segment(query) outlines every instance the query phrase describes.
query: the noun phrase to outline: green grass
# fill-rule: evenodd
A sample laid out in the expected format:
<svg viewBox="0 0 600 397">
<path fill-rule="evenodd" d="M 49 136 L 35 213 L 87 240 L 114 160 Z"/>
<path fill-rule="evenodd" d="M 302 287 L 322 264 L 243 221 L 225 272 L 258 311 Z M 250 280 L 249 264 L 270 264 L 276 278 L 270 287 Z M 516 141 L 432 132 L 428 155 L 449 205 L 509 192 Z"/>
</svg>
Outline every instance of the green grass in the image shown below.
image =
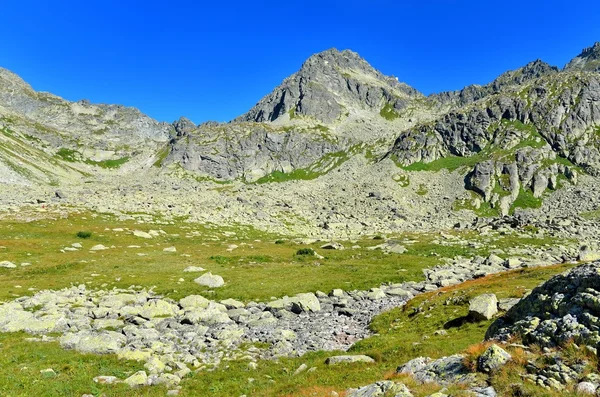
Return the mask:
<svg viewBox="0 0 600 397">
<path fill-rule="evenodd" d="M 533 196 L 533 192 L 529 189 L 525 189 L 521 188 L 519 195 L 513 204 L 511 208 L 511 212 L 514 212 L 514 208 L 539 208 L 542 206 L 543 202 L 542 198 L 537 198 Z"/>
<path fill-rule="evenodd" d="M 326 154 L 320 159 L 317 162 L 306 168 L 299 168 L 287 173 L 279 171 L 275 171 L 258 179 L 254 183 L 258 184 L 271 183 L 279 183 L 294 180 L 312 180 L 317 178 L 338 167 L 346 161 L 348 160 L 350 154 L 343 151 Z"/>
<path fill-rule="evenodd" d="M 445 169 L 453 171 L 463 167 L 472 167 L 486 158 L 479 154 L 477 154 L 467 157 L 451 155 L 427 163 L 423 162 L 416 162 L 407 166 L 400 167 L 408 171 L 431 171 L 436 172 Z"/>
<path fill-rule="evenodd" d="M 319 248 L 323 241 L 301 246 L 273 235 L 246 228 L 225 228 L 214 225 L 195 225 L 179 221 L 172 225 L 139 224 L 132 220 L 120 221 L 111 216 L 86 213 L 71 213 L 66 219 L 49 213 L 47 218 L 34 221 L 0 220 L 0 242 L 3 258 L 15 263 L 30 262 L 31 266 L 0 270 L 0 300 L 33 293 L 27 289 L 56 289 L 85 282 L 90 289 L 128 288 L 132 284 L 144 286 L 174 299 L 199 293 L 218 300 L 228 298 L 263 301 L 272 297 L 319 290 L 327 292 L 334 288 L 365 290 L 385 282 L 399 282 L 423 279 L 422 268 L 439 264 L 442 259 L 460 256 L 488 255 L 491 250 L 552 245 L 560 241 L 549 237 L 543 239 L 495 234 L 487 237 L 471 232 L 447 231 L 466 241 L 482 241 L 482 249 L 460 244 L 441 245 L 438 233 L 407 233 L 390 236 L 401 241 L 411 240 L 406 253 L 389 255 L 367 248 L 381 243 L 380 239 L 360 239 L 356 243 L 362 248 L 326 251 Z M 518 295 L 567 266 L 557 268 L 531 269 L 501 275 L 418 297 L 405 309 L 394 310 L 375 319 L 372 329 L 379 335 L 360 342 L 352 348 L 351 353 L 370 355 L 376 359 L 375 365 L 360 364 L 331 368 L 323 363 L 333 353 L 315 352 L 299 358 L 261 361 L 256 371 L 247 371 L 246 362 L 230 362 L 215 371 L 193 374 L 182 383 L 182 395 L 198 395 L 199 391 L 216 396 L 248 395 L 281 396 L 325 395 L 332 390 L 341 392 L 349 387 L 367 384 L 385 378 L 397 365 L 422 353 L 435 357 L 460 351 L 470 344 L 479 342 L 485 332 L 484 325 L 467 323 L 455 328 L 448 328 L 448 336 L 434 336 L 433 332 L 449 321 L 463 316 L 467 308 L 465 298 L 444 304 L 449 297 L 466 296 L 493 291 L 501 297 Z M 102 386 L 90 381 L 96 375 L 114 375 L 123 378 L 140 369 L 140 364 L 120 361 L 113 356 L 84 355 L 62 349 L 55 343 L 26 343 L 24 334 L 0 334 L 0 367 L 4 369 L 0 382 L 0 396 L 34 395 L 41 390 L 48 396 L 92 394 L 147 396 L 165 395 L 164 388 L 127 389 L 122 386 Z M 182 272 L 186 266 L 201 266 L 224 277 L 226 285 L 212 293 L 193 282 L 195 275 Z M 147 240 L 113 228 L 136 230 L 162 229 L 166 233 Z M 88 239 L 79 240 L 85 248 L 76 252 L 61 252 L 62 248 L 78 241 L 75 234 L 82 230 L 92 233 Z M 302 363 L 318 369 L 314 372 L 293 376 L 293 371 Z M 323 255 L 323 259 L 295 255 L 301 248 L 313 250 Z M 59 375 L 54 378 L 44 378 L 38 371 L 52 367 Z M 115 248 L 93 253 L 87 251 L 96 243 Z M 412 316 L 412 308 L 423 305 L 425 315 Z M 415 397 L 434 390 L 416 388 Z M 170 245 L 177 248 L 176 254 L 161 251 Z M 230 251 L 232 243 L 239 247 Z M 127 248 L 134 244 L 141 248 Z"/>
<path fill-rule="evenodd" d="M 376 335 L 359 342 L 350 349 L 349 354 L 367 354 L 377 361 L 373 364 L 359 364 L 331 367 L 325 365 L 326 358 L 342 352 L 320 352 L 310 353 L 298 358 L 284 358 L 277 361 L 259 361 L 257 370 L 248 370 L 246 361 L 232 361 L 211 372 L 192 373 L 181 383 L 183 396 L 193 396 L 202 393 L 216 397 L 241 395 L 273 397 L 278 396 L 315 396 L 327 395 L 334 390 L 340 393 L 351 387 L 356 387 L 384 379 L 397 378 L 392 374 L 397 366 L 415 357 L 424 356 L 435 358 L 462 352 L 481 342 L 491 321 L 472 323 L 464 320 L 467 313 L 469 299 L 480 294 L 494 292 L 499 298 L 519 297 L 548 278 L 569 268 L 571 264 L 552 267 L 520 270 L 491 276 L 416 297 L 403 308 L 395 309 L 376 317 L 371 326 Z M 142 368 L 140 363 L 117 360 L 114 355 L 87 355 L 61 349 L 57 343 L 34 343 L 23 340 L 28 335 L 20 334 L 0 334 L 0 365 L 3 369 L 3 375 L 0 379 L 0 394 L 10 396 L 38 395 L 41 390 L 45 396 L 80 395 L 84 393 L 111 396 L 127 395 L 136 396 L 165 396 L 165 389 L 160 387 L 130 389 L 122 385 L 95 385 L 91 379 L 98 375 L 112 375 L 124 378 Z M 425 396 L 441 389 L 438 385 L 418 385 L 406 377 L 398 377 L 399 381 L 407 382 L 415 396 Z M 292 372 L 303 363 L 317 371 L 294 376 Z M 46 378 L 38 371 L 52 367 L 59 375 L 54 378 Z M 435 330 L 446 330 L 447 335 L 435 335 Z M 505 384 L 495 379 L 496 385 L 502 390 Z"/>
<path fill-rule="evenodd" d="M 96 161 L 90 160 L 85 160 L 85 163 L 92 165 L 98 166 L 105 169 L 115 169 L 120 168 L 120 166 L 124 164 L 129 160 L 128 156 L 122 158 L 111 160 Z"/>
<path fill-rule="evenodd" d="M 157 159 L 152 166 L 157 167 L 161 167 L 164 161 L 170 153 L 170 146 L 168 145 L 158 151 L 157 155 Z"/>
<path fill-rule="evenodd" d="M 389 121 L 393 121 L 401 116 L 396 112 L 394 108 L 390 103 L 386 103 L 380 112 L 381 117 Z"/>
<path fill-rule="evenodd" d="M 74 162 L 78 161 L 80 155 L 77 151 L 65 148 L 60 148 L 56 154 L 57 157 L 60 158 L 65 161 L 70 162 Z"/>
</svg>

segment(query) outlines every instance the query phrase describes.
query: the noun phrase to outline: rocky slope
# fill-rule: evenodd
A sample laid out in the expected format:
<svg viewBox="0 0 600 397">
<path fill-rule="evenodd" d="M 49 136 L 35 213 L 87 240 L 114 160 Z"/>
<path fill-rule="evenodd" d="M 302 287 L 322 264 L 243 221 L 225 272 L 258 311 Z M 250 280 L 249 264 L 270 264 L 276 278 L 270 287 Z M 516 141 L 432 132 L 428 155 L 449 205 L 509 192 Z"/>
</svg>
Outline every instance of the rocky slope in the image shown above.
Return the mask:
<svg viewBox="0 0 600 397">
<path fill-rule="evenodd" d="M 131 179 L 150 192 L 154 184 L 180 187 L 189 184 L 201 202 L 210 202 L 220 185 L 210 185 L 211 181 L 236 185 L 234 189 L 265 198 L 260 211 L 271 221 L 279 217 L 276 202 L 286 195 L 295 195 L 286 205 L 297 208 L 292 220 L 320 228 L 334 224 L 354 230 L 371 228 L 373 218 L 411 220 L 444 214 L 459 221 L 464 210 L 496 215 L 509 214 L 521 207 L 540 207 L 553 191 L 579 182 L 594 187 L 600 168 L 600 78 L 596 66 L 600 44 L 596 44 L 571 61 L 563 71 L 538 60 L 503 74 L 486 86 L 470 86 L 460 91 L 425 96 L 393 77 L 384 76 L 353 51 L 328 50 L 311 57 L 291 76 L 247 113 L 227 124 L 207 123 L 197 126 L 183 117 L 171 124 L 156 122 L 135 109 L 112 105 L 94 105 L 85 101 L 69 102 L 50 94 L 37 92 L 10 71 L 0 70 L 0 182 L 12 186 L 2 205 L 24 201 L 17 184 L 36 187 L 26 200 L 58 187 L 76 192 L 83 186 L 99 192 L 94 207 L 109 207 L 115 187 L 129 184 Z M 248 211 L 248 223 L 265 225 L 257 217 L 253 202 L 244 193 L 235 204 L 220 209 L 219 218 L 231 219 Z M 161 188 L 145 206 L 159 212 L 179 194 Z M 358 205 L 364 195 L 394 198 L 390 205 Z M 328 200 L 336 192 L 341 192 L 345 199 Z M 448 169 L 448 174 L 420 172 Z M 352 187 L 353 179 L 365 182 Z M 315 196 L 306 192 L 325 192 Z M 168 204 L 168 212 L 177 204 Z M 264 182 L 287 182 L 278 185 Z"/>
</svg>

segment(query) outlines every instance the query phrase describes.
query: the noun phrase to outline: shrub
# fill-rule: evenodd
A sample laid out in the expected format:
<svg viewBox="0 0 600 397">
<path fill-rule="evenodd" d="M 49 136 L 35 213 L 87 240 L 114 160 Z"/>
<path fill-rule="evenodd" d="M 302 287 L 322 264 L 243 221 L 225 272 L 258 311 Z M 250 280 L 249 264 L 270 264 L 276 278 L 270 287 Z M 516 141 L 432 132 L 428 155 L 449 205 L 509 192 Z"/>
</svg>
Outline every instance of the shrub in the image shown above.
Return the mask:
<svg viewBox="0 0 600 397">
<path fill-rule="evenodd" d="M 275 244 L 284 244 L 285 242 L 285 240 L 283 240 L 279 239 L 275 241 Z"/>
<path fill-rule="evenodd" d="M 86 231 L 80 231 L 77 233 L 77 237 L 85 239 L 90 238 L 92 234 L 92 232 Z"/>
<path fill-rule="evenodd" d="M 296 255 L 314 256 L 315 255 L 315 251 L 311 248 L 301 248 L 303 249 L 299 249 L 296 253 Z"/>
</svg>

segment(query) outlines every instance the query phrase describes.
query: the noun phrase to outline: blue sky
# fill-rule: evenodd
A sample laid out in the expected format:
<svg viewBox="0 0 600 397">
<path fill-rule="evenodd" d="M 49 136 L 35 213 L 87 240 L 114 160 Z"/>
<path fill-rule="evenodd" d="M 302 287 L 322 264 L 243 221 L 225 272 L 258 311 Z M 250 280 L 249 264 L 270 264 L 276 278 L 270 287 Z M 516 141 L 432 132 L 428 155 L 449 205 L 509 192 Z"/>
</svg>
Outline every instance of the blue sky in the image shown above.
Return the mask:
<svg viewBox="0 0 600 397">
<path fill-rule="evenodd" d="M 99 103 L 114 103 L 134 106 L 158 120 L 171 122 L 183 115 L 198 123 L 209 120 L 227 121 L 246 111 L 290 74 L 294 73 L 311 54 L 333 47 L 354 50 L 383 73 L 393 75 L 426 94 L 461 88 L 471 83 L 485 84 L 504 71 L 517 68 L 537 58 L 561 67 L 584 48 L 600 40 L 600 1 L 487 1 L 381 1 L 218 1 L 209 6 L 202 1 L 121 1 L 105 0 L 73 1 L 21 0 L 3 2 L 0 29 L 0 65 L 17 73 L 38 90 L 51 92 L 70 100 L 86 99 Z"/>
</svg>

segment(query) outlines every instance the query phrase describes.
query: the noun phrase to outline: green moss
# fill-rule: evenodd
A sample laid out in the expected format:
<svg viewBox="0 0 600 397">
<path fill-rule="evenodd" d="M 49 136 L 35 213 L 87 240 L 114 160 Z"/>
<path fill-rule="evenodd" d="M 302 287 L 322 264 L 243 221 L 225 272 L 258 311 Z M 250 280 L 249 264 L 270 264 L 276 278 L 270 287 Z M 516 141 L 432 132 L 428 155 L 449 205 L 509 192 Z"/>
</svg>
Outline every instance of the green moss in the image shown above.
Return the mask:
<svg viewBox="0 0 600 397">
<path fill-rule="evenodd" d="M 389 121 L 392 121 L 400 117 L 400 116 L 395 110 L 393 106 L 389 103 L 386 103 L 380 112 L 381 117 Z"/>
</svg>

